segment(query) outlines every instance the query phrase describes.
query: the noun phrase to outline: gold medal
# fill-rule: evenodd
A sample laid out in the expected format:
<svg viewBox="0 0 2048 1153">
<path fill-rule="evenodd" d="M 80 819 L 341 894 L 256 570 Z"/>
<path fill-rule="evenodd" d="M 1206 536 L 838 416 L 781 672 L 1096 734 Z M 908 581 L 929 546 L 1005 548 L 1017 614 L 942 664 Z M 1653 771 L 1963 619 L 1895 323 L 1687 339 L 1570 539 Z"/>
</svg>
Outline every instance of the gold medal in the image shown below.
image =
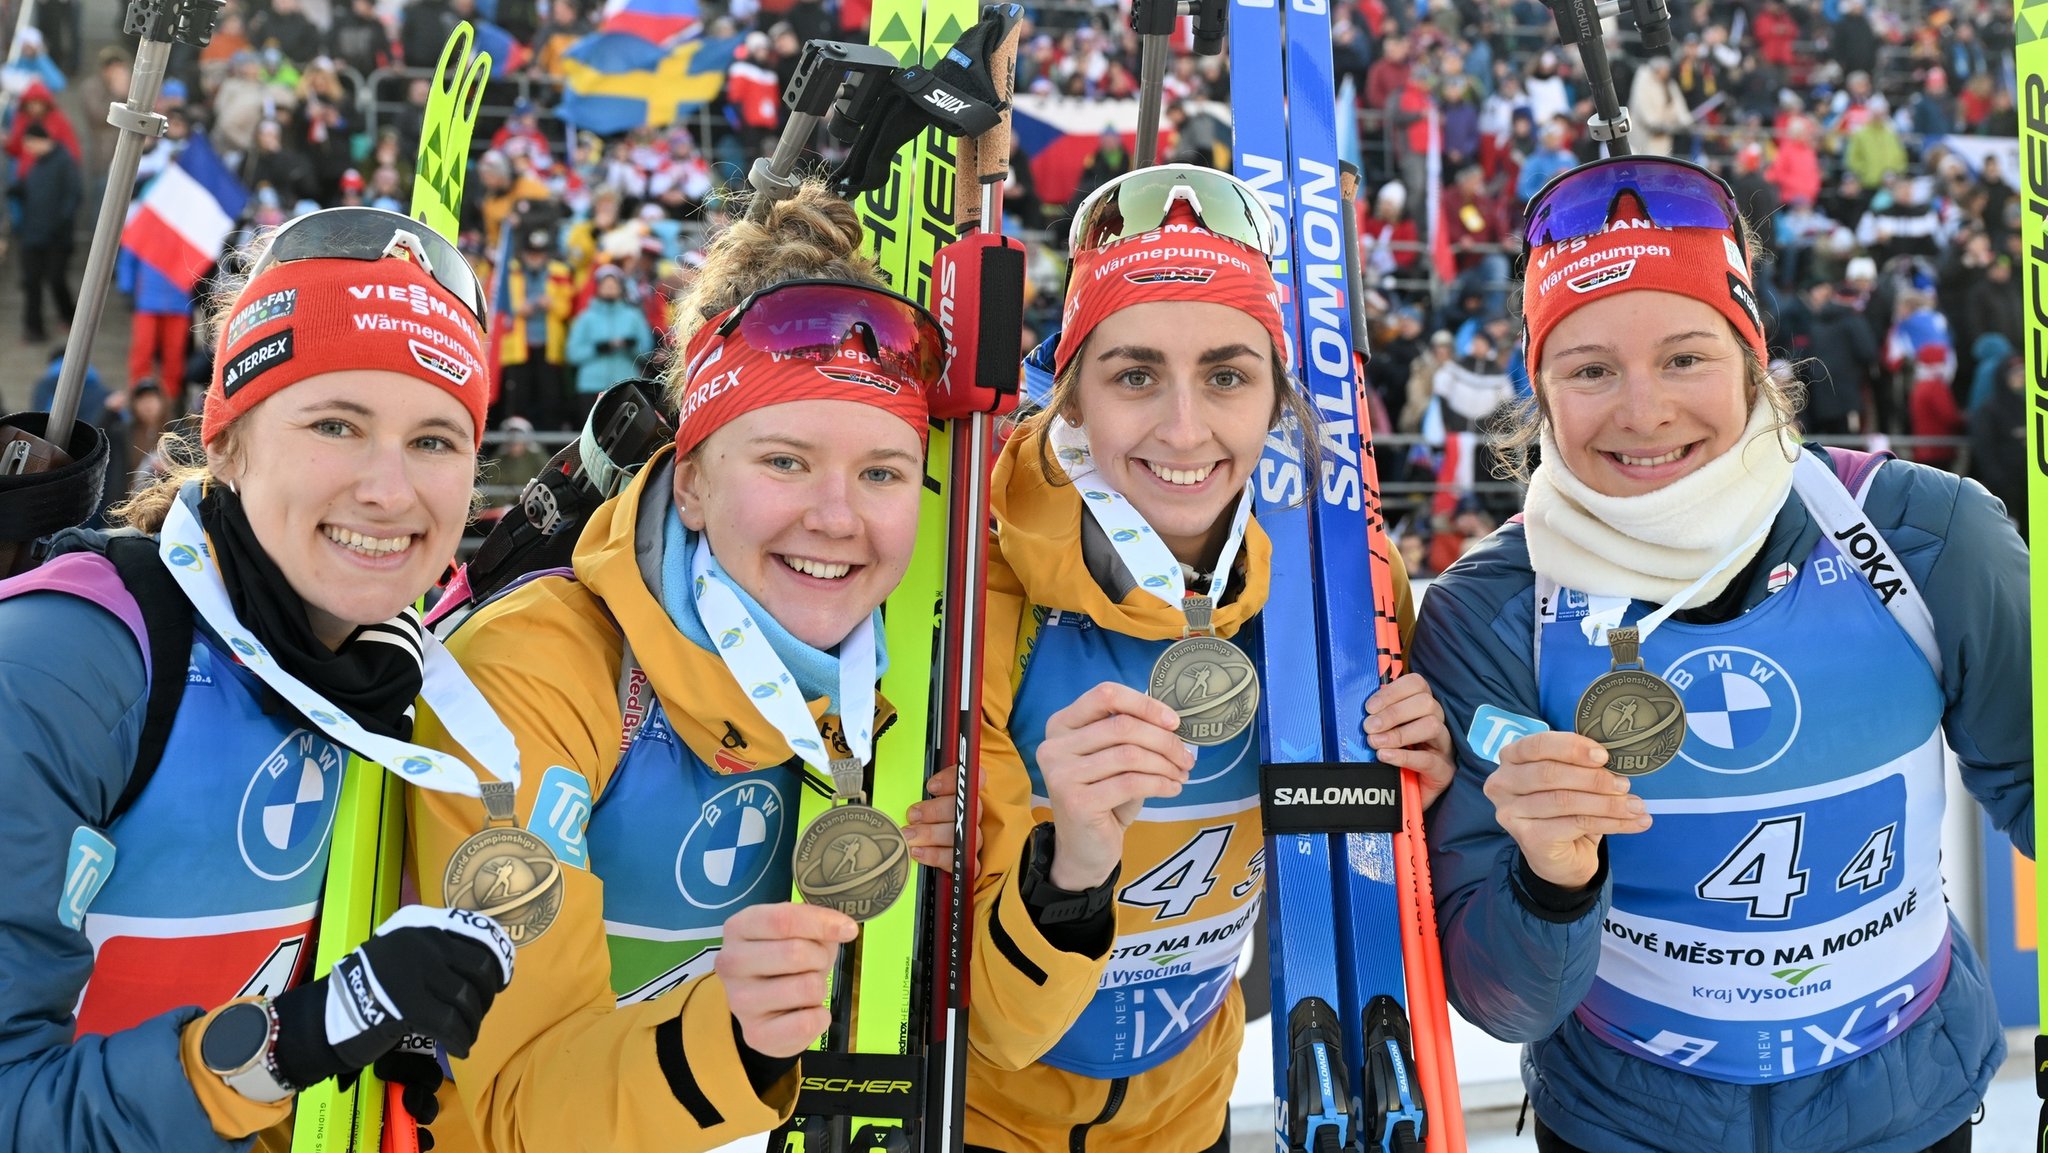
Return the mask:
<svg viewBox="0 0 2048 1153">
<path fill-rule="evenodd" d="M 490 916 L 500 924 L 516 946 L 523 946 L 541 937 L 559 916 L 564 891 L 563 870 L 549 846 L 534 834 L 513 824 L 515 785 L 493 781 L 481 784 L 489 824 L 459 844 L 444 870 L 443 895 L 449 907 L 469 909 Z"/>
<path fill-rule="evenodd" d="M 859 921 L 868 920 L 884 911 L 900 897 L 910 872 L 907 845 L 900 829 L 885 815 L 868 805 L 856 803 L 837 806 L 826 811 L 805 829 L 794 852 L 794 876 L 796 888 L 806 902 L 836 909 Z"/>
<path fill-rule="evenodd" d="M 1634 627 L 1609 628 L 1606 635 L 1613 657 L 1613 669 L 1595 679 L 1580 698 L 1575 712 L 1574 731 L 1595 740 L 1609 750 L 1608 770 L 1626 776 L 1646 775 L 1665 766 L 1677 755 L 1686 734 L 1684 706 L 1677 692 L 1664 680 L 1644 670 L 1639 659 L 1640 632 Z"/>
</svg>

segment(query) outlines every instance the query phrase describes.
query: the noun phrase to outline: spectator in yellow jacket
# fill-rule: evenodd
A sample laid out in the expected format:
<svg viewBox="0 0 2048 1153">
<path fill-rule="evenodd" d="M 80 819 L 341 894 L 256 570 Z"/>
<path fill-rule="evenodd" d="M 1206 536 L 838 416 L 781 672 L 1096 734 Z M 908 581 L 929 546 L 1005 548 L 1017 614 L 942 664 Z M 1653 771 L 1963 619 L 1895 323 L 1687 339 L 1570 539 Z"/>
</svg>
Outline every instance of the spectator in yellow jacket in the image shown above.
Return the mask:
<svg viewBox="0 0 2048 1153">
<path fill-rule="evenodd" d="M 568 326 L 574 305 L 574 285 L 568 265 L 554 256 L 555 238 L 552 228 L 540 227 L 529 230 L 520 242 L 520 253 L 505 277 L 508 306 L 501 317 L 494 318 L 499 329 L 501 377 L 497 417 L 524 416 L 538 428 L 560 428 L 566 412 L 563 380 Z"/>
</svg>

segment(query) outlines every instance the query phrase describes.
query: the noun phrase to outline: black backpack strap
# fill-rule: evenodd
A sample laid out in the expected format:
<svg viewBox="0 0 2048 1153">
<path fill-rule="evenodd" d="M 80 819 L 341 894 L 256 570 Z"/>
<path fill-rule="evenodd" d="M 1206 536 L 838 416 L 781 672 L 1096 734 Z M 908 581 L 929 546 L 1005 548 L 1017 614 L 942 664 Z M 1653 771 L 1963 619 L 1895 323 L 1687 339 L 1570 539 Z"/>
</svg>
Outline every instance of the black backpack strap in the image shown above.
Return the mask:
<svg viewBox="0 0 2048 1153">
<path fill-rule="evenodd" d="M 137 800 L 156 770 L 181 703 L 193 639 L 193 608 L 157 555 L 157 541 L 145 536 L 113 536 L 106 540 L 102 549 L 137 603 L 145 623 L 151 674 L 143 728 L 129 780 L 105 822 L 109 826 Z"/>
</svg>

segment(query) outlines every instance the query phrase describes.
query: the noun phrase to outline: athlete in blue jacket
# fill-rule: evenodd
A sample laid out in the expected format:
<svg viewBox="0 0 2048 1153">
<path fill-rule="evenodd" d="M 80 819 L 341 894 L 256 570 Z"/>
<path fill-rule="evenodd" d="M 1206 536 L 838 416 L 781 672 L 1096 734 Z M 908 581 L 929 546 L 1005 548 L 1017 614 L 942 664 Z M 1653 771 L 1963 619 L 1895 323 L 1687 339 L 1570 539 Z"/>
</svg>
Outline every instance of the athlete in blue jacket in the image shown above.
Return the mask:
<svg viewBox="0 0 2048 1153">
<path fill-rule="evenodd" d="M 1499 1038 L 1527 1043 L 1523 1076 L 1536 1108 L 1539 1151 L 1965 1151 L 1969 1120 L 2006 1051 L 1982 964 L 1943 903 L 1939 862 L 1946 742 L 1971 793 L 2027 853 L 2033 851 L 2026 554 L 1996 501 L 1973 482 L 1913 464 L 1799 446 L 1789 431 L 1792 400 L 1766 373 L 1745 237 L 1725 183 L 1679 160 L 1616 158 L 1560 175 L 1532 204 L 1525 274 L 1527 345 L 1537 389 L 1518 440 L 1541 443 L 1524 516 L 1464 556 L 1425 597 L 1411 655 L 1460 728 L 1458 777 L 1430 817 L 1430 841 L 1449 995 L 1462 1013 Z"/>
<path fill-rule="evenodd" d="M 477 789 L 476 776 L 456 759 L 408 743 L 416 696 L 471 734 L 481 757 L 516 775 L 511 738 L 409 608 L 448 564 L 467 518 L 484 415 L 481 292 L 454 248 L 401 215 L 349 207 L 305 216 L 279 232 L 226 313 L 202 438 L 207 456 L 117 510 L 144 535 L 61 556 L 0 586 L 0 782 L 0 1147 L 73 1153 L 146 1153 L 289 1147 L 295 1093 L 329 1077 L 354 1076 L 414 1032 L 466 1053 L 493 997 L 511 978 L 513 944 L 491 918 L 457 910 L 404 907 L 328 974 L 308 979 L 343 776 L 391 768 L 431 787 Z M 158 757 L 144 747 L 154 683 L 173 676 L 184 684 Z M 164 611 L 193 622 L 182 637 L 168 631 Z"/>
</svg>

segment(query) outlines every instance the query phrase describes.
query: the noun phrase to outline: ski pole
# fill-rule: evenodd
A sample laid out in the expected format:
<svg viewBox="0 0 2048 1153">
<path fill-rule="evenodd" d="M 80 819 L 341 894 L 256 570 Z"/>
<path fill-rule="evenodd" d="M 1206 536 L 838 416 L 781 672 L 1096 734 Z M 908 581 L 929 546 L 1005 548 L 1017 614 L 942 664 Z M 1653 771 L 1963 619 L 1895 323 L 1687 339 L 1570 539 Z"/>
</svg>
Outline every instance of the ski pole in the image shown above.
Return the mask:
<svg viewBox="0 0 2048 1153">
<path fill-rule="evenodd" d="M 841 116 L 859 118 L 861 109 L 881 88 L 870 81 L 896 73 L 899 67 L 895 57 L 883 49 L 857 43 L 813 40 L 805 44 L 794 74 L 781 97 L 790 114 L 771 156 L 755 159 L 747 179 L 756 195 L 747 212 L 748 220 L 764 222 L 775 203 L 794 195 L 801 182 L 795 174 L 796 165 L 818 128 L 839 103 Z"/>
<path fill-rule="evenodd" d="M 144 143 L 166 134 L 168 120 L 153 110 L 160 94 L 173 41 L 201 48 L 209 42 L 215 18 L 225 0 L 130 0 L 125 25 L 126 34 L 141 36 L 133 70 L 128 104 L 111 106 L 106 119 L 120 132 L 80 288 L 76 315 L 68 337 L 48 428 L 64 428 L 75 419 L 90 351 L 101 317 Z"/>
<path fill-rule="evenodd" d="M 1178 16 L 1194 16 L 1194 51 L 1199 55 L 1216 55 L 1221 52 L 1228 0 L 1131 0 L 1130 26 L 1140 37 L 1139 119 L 1135 147 L 1136 168 L 1149 167 L 1156 162 L 1158 133 L 1162 109 L 1164 79 L 1169 58 L 1168 43 Z"/>
<path fill-rule="evenodd" d="M 1024 250 L 1003 234 L 1002 191 L 1011 153 L 1010 112 L 1023 9 L 1011 3 L 986 6 L 969 45 L 983 52 L 989 101 L 999 116 L 985 132 L 962 138 L 956 150 L 954 224 L 973 230 L 935 253 L 932 278 L 933 309 L 952 351 L 931 415 L 953 420 L 949 523 L 951 543 L 943 592 L 939 655 L 949 673 L 938 684 L 938 724 L 932 748 L 932 768 L 954 776 L 955 819 L 952 868 L 936 894 L 930 919 L 935 950 L 928 1067 L 925 1148 L 933 1153 L 954 1153 L 963 1148 L 970 954 L 979 808 L 980 719 L 992 417 L 1015 407 L 1018 399 L 1024 295 Z"/>
<path fill-rule="evenodd" d="M 127 104 L 111 106 L 107 118 L 120 132 L 50 410 L 47 414 L 21 413 L 0 424 L 0 578 L 30 567 L 33 561 L 31 542 L 49 534 L 87 521 L 98 508 L 105 479 L 109 440 L 94 424 L 76 419 L 93 339 L 98 328 L 144 142 L 164 134 L 166 121 L 154 112 L 173 41 L 204 47 L 222 0 L 132 0 L 126 12 L 126 32 L 141 37 Z"/>
<path fill-rule="evenodd" d="M 1620 104 L 1606 50 L 1600 23 L 1602 13 L 1596 0 L 1545 0 L 1553 11 L 1562 44 L 1578 46 L 1596 108 L 1587 123 L 1589 134 L 1593 139 L 1605 143 L 1612 155 L 1630 155 L 1627 136 L 1630 127 L 1627 109 Z M 1668 44 L 1668 27 L 1664 39 Z"/>
<path fill-rule="evenodd" d="M 1462 1153 L 1466 1141 L 1450 1029 L 1423 822 L 1420 782 L 1413 772 L 1400 773 L 1402 828 L 1395 836 L 1396 883 L 1407 898 L 1401 925 L 1403 967 L 1408 991 L 1408 1029 L 1398 1032 L 1399 1045 L 1412 1053 L 1416 1081 L 1429 1124 L 1419 1133 L 1431 1153 Z M 1365 513 L 1381 683 L 1391 682 L 1404 671 L 1404 652 L 1391 574 L 1392 554 L 1371 435 L 1365 366 L 1370 360 L 1370 339 L 1359 250 L 1355 205 L 1361 178 L 1357 167 L 1340 161 L 1341 224 L 1343 233 L 1359 419 L 1362 502 Z M 1388 1109 L 1392 1099 L 1377 1093 L 1381 1120 L 1393 1125 L 1401 1111 Z M 1368 1052 L 1372 1051 L 1372 1020 L 1367 1020 Z"/>
</svg>

